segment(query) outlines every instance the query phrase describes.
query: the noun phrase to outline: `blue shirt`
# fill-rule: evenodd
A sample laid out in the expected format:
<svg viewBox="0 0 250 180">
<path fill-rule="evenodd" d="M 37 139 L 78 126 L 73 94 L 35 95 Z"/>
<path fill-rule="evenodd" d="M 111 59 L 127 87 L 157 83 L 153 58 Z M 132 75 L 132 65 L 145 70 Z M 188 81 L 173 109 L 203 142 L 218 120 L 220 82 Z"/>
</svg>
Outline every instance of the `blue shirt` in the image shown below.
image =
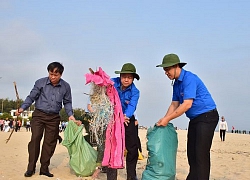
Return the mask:
<svg viewBox="0 0 250 180">
<path fill-rule="evenodd" d="M 194 99 L 191 107 L 187 112 L 186 110 L 186 116 L 190 119 L 192 119 L 203 113 L 207 112 L 216 108 L 216 105 L 209 92 L 204 84 L 198 76 L 190 72 L 183 69 L 182 69 L 179 77 L 177 81 L 176 79 L 173 88 L 173 94 L 172 101 L 178 101 L 182 104 L 184 100 L 190 99 Z"/>
<path fill-rule="evenodd" d="M 49 77 L 45 77 L 40 79 L 36 81 L 34 86 L 30 93 L 26 98 L 22 105 L 21 104 L 21 108 L 25 110 L 32 105 L 32 104 L 35 100 L 35 108 L 49 114 L 53 113 L 54 114 L 59 114 L 59 113 L 62 108 L 62 104 L 63 104 L 66 112 L 68 116 L 69 116 L 73 115 L 72 102 L 71 90 L 70 86 L 67 82 L 62 79 L 60 79 L 59 83 L 55 86 L 52 85 L 49 79 Z"/>
<path fill-rule="evenodd" d="M 120 77 L 116 77 L 118 78 L 114 78 L 110 79 L 114 82 L 114 86 L 118 92 L 120 99 L 122 107 L 123 113 L 124 114 L 129 118 L 133 115 L 136 109 L 136 105 L 137 106 L 140 94 L 139 90 L 136 87 L 134 83 L 133 83 L 128 87 L 124 90 L 122 90 L 121 82 Z"/>
</svg>

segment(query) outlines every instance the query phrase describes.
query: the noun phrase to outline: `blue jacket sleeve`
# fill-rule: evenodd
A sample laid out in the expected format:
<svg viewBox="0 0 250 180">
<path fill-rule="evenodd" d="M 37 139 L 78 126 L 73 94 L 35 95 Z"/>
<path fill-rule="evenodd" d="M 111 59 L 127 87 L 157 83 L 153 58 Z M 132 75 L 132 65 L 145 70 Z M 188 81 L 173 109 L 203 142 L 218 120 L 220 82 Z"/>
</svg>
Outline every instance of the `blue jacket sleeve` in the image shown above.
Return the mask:
<svg viewBox="0 0 250 180">
<path fill-rule="evenodd" d="M 140 94 L 139 90 L 136 88 L 132 88 L 132 91 L 131 98 L 125 111 L 124 114 L 126 114 L 127 117 L 131 118 L 131 117 L 134 113 L 136 109 L 138 102 Z"/>
</svg>

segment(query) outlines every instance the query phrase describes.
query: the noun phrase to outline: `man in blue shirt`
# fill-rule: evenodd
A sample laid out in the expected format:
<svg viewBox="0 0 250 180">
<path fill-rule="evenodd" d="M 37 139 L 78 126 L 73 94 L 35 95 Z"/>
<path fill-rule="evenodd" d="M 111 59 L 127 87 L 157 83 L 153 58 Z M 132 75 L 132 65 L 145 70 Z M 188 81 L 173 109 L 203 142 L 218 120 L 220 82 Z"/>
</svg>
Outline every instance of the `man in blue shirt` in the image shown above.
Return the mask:
<svg viewBox="0 0 250 180">
<path fill-rule="evenodd" d="M 114 78 L 112 78 L 113 83 L 114 81 L 114 86 L 118 92 L 121 103 L 125 121 L 125 146 L 128 152 L 126 158 L 126 162 L 127 180 L 137 180 L 136 171 L 136 166 L 138 158 L 138 137 L 136 128 L 135 124 L 135 120 L 134 113 L 136 109 L 138 102 L 140 94 L 140 91 L 138 90 L 133 82 L 135 78 L 136 79 L 139 80 L 140 78 L 138 74 L 136 73 L 136 69 L 134 65 L 130 63 L 125 63 L 122 67 L 121 71 L 115 71 L 116 74 L 120 74 L 120 77 Z M 113 176 L 111 170 L 112 169 L 108 169 L 107 177 L 112 176 Z M 115 178 L 111 177 L 110 179 L 114 179 Z M 112 171 L 116 171 L 114 168 Z"/>
<path fill-rule="evenodd" d="M 212 140 L 214 135 L 214 131 L 217 125 L 219 118 L 218 113 L 216 109 L 216 105 L 209 92 L 204 84 L 198 76 L 190 72 L 183 69 L 182 67 L 186 65 L 186 63 L 181 63 L 178 56 L 175 54 L 167 54 L 163 59 L 162 64 L 155 66 L 158 67 L 162 67 L 169 79 L 172 80 L 173 89 L 173 93 L 172 102 L 169 107 L 167 111 L 165 116 L 159 120 L 156 124 L 158 126 L 166 126 L 168 122 L 180 116 L 185 113 L 190 120 L 189 122 L 188 133 L 187 152 L 188 160 L 190 168 L 189 173 L 186 179 L 189 180 L 209 180 L 210 172 L 210 149 L 212 144 Z"/>
<path fill-rule="evenodd" d="M 61 78 L 64 68 L 59 62 L 53 62 L 48 65 L 47 69 L 49 74 L 49 76 L 37 80 L 33 88 L 21 106 L 16 112 L 16 115 L 18 115 L 31 106 L 35 100 L 35 110 L 32 115 L 31 128 L 32 134 L 31 139 L 28 145 L 29 159 L 27 170 L 24 175 L 26 177 L 31 177 L 35 173 L 36 163 L 38 159 L 40 152 L 40 142 L 44 133 L 44 140 L 43 142 L 40 160 L 41 164 L 40 175 L 44 175 L 49 177 L 53 177 L 53 174 L 50 173 L 48 167 L 50 163 L 50 160 L 54 152 L 59 134 L 60 117 L 59 113 L 62 108 L 62 104 L 63 104 L 68 117 L 79 125 L 81 121 L 76 121 L 73 115 L 71 89 L 69 84 Z"/>
</svg>

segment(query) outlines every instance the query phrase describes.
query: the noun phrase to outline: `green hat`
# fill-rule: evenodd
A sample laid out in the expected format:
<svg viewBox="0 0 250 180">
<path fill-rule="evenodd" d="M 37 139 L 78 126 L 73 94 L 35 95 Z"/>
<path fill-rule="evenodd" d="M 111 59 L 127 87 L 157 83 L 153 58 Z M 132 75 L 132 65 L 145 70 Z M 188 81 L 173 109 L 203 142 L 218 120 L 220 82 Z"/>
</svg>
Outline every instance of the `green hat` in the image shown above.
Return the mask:
<svg viewBox="0 0 250 180">
<path fill-rule="evenodd" d="M 116 74 L 123 74 L 128 73 L 133 74 L 134 78 L 136 78 L 138 81 L 140 79 L 139 75 L 136 73 L 136 69 L 134 65 L 131 63 L 125 63 L 122 67 L 121 71 L 115 71 Z"/>
<path fill-rule="evenodd" d="M 173 66 L 177 64 L 179 64 L 180 69 L 181 68 L 187 64 L 188 63 L 184 63 L 182 62 L 181 64 L 179 57 L 175 54 L 168 54 L 166 55 L 165 55 L 163 59 L 162 64 L 155 66 L 158 67 L 169 67 Z"/>
</svg>

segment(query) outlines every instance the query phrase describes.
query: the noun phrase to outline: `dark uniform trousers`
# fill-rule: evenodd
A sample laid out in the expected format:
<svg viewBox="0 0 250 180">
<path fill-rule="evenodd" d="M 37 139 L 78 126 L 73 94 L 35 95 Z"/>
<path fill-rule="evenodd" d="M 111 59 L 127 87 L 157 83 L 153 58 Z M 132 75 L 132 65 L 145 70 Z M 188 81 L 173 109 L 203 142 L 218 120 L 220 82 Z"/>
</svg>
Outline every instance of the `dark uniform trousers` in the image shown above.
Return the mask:
<svg viewBox="0 0 250 180">
<path fill-rule="evenodd" d="M 191 120 L 190 119 L 188 130 L 187 152 L 188 160 L 190 168 L 189 173 L 187 177 L 187 180 L 209 180 L 210 172 L 210 150 L 212 143 L 213 138 L 215 129 L 218 123 L 219 117 L 218 113 L 216 109 L 215 109 L 208 112 L 202 114 L 195 118 Z"/>
<path fill-rule="evenodd" d="M 132 180 L 136 179 L 136 166 L 138 158 L 138 136 L 135 124 L 135 119 L 134 114 L 130 119 L 130 124 L 129 122 L 127 127 L 125 124 L 125 146 L 127 150 L 126 162 L 127 180 Z"/>
<path fill-rule="evenodd" d="M 27 170 L 32 171 L 34 171 L 36 167 L 36 163 L 38 159 L 40 152 L 40 143 L 44 133 L 44 138 L 42 148 L 40 160 L 41 165 L 40 172 L 44 173 L 49 171 L 48 167 L 50 164 L 50 160 L 52 156 L 54 153 L 57 142 L 57 140 L 59 133 L 59 128 L 60 118 L 59 114 L 48 114 L 36 109 L 33 113 L 32 115 L 31 128 L 32 133 L 31 140 L 28 145 L 29 161 L 28 165 Z"/>
<path fill-rule="evenodd" d="M 135 125 L 135 118 L 133 115 L 130 119 L 130 124 L 129 122 L 127 127 L 125 124 L 125 146 L 127 150 L 126 162 L 127 180 L 135 180 L 137 179 L 136 174 L 136 166 L 138 158 L 138 133 L 136 129 L 137 128 Z M 107 173 L 107 180 L 117 180 L 117 169 L 108 168 Z"/>
</svg>

